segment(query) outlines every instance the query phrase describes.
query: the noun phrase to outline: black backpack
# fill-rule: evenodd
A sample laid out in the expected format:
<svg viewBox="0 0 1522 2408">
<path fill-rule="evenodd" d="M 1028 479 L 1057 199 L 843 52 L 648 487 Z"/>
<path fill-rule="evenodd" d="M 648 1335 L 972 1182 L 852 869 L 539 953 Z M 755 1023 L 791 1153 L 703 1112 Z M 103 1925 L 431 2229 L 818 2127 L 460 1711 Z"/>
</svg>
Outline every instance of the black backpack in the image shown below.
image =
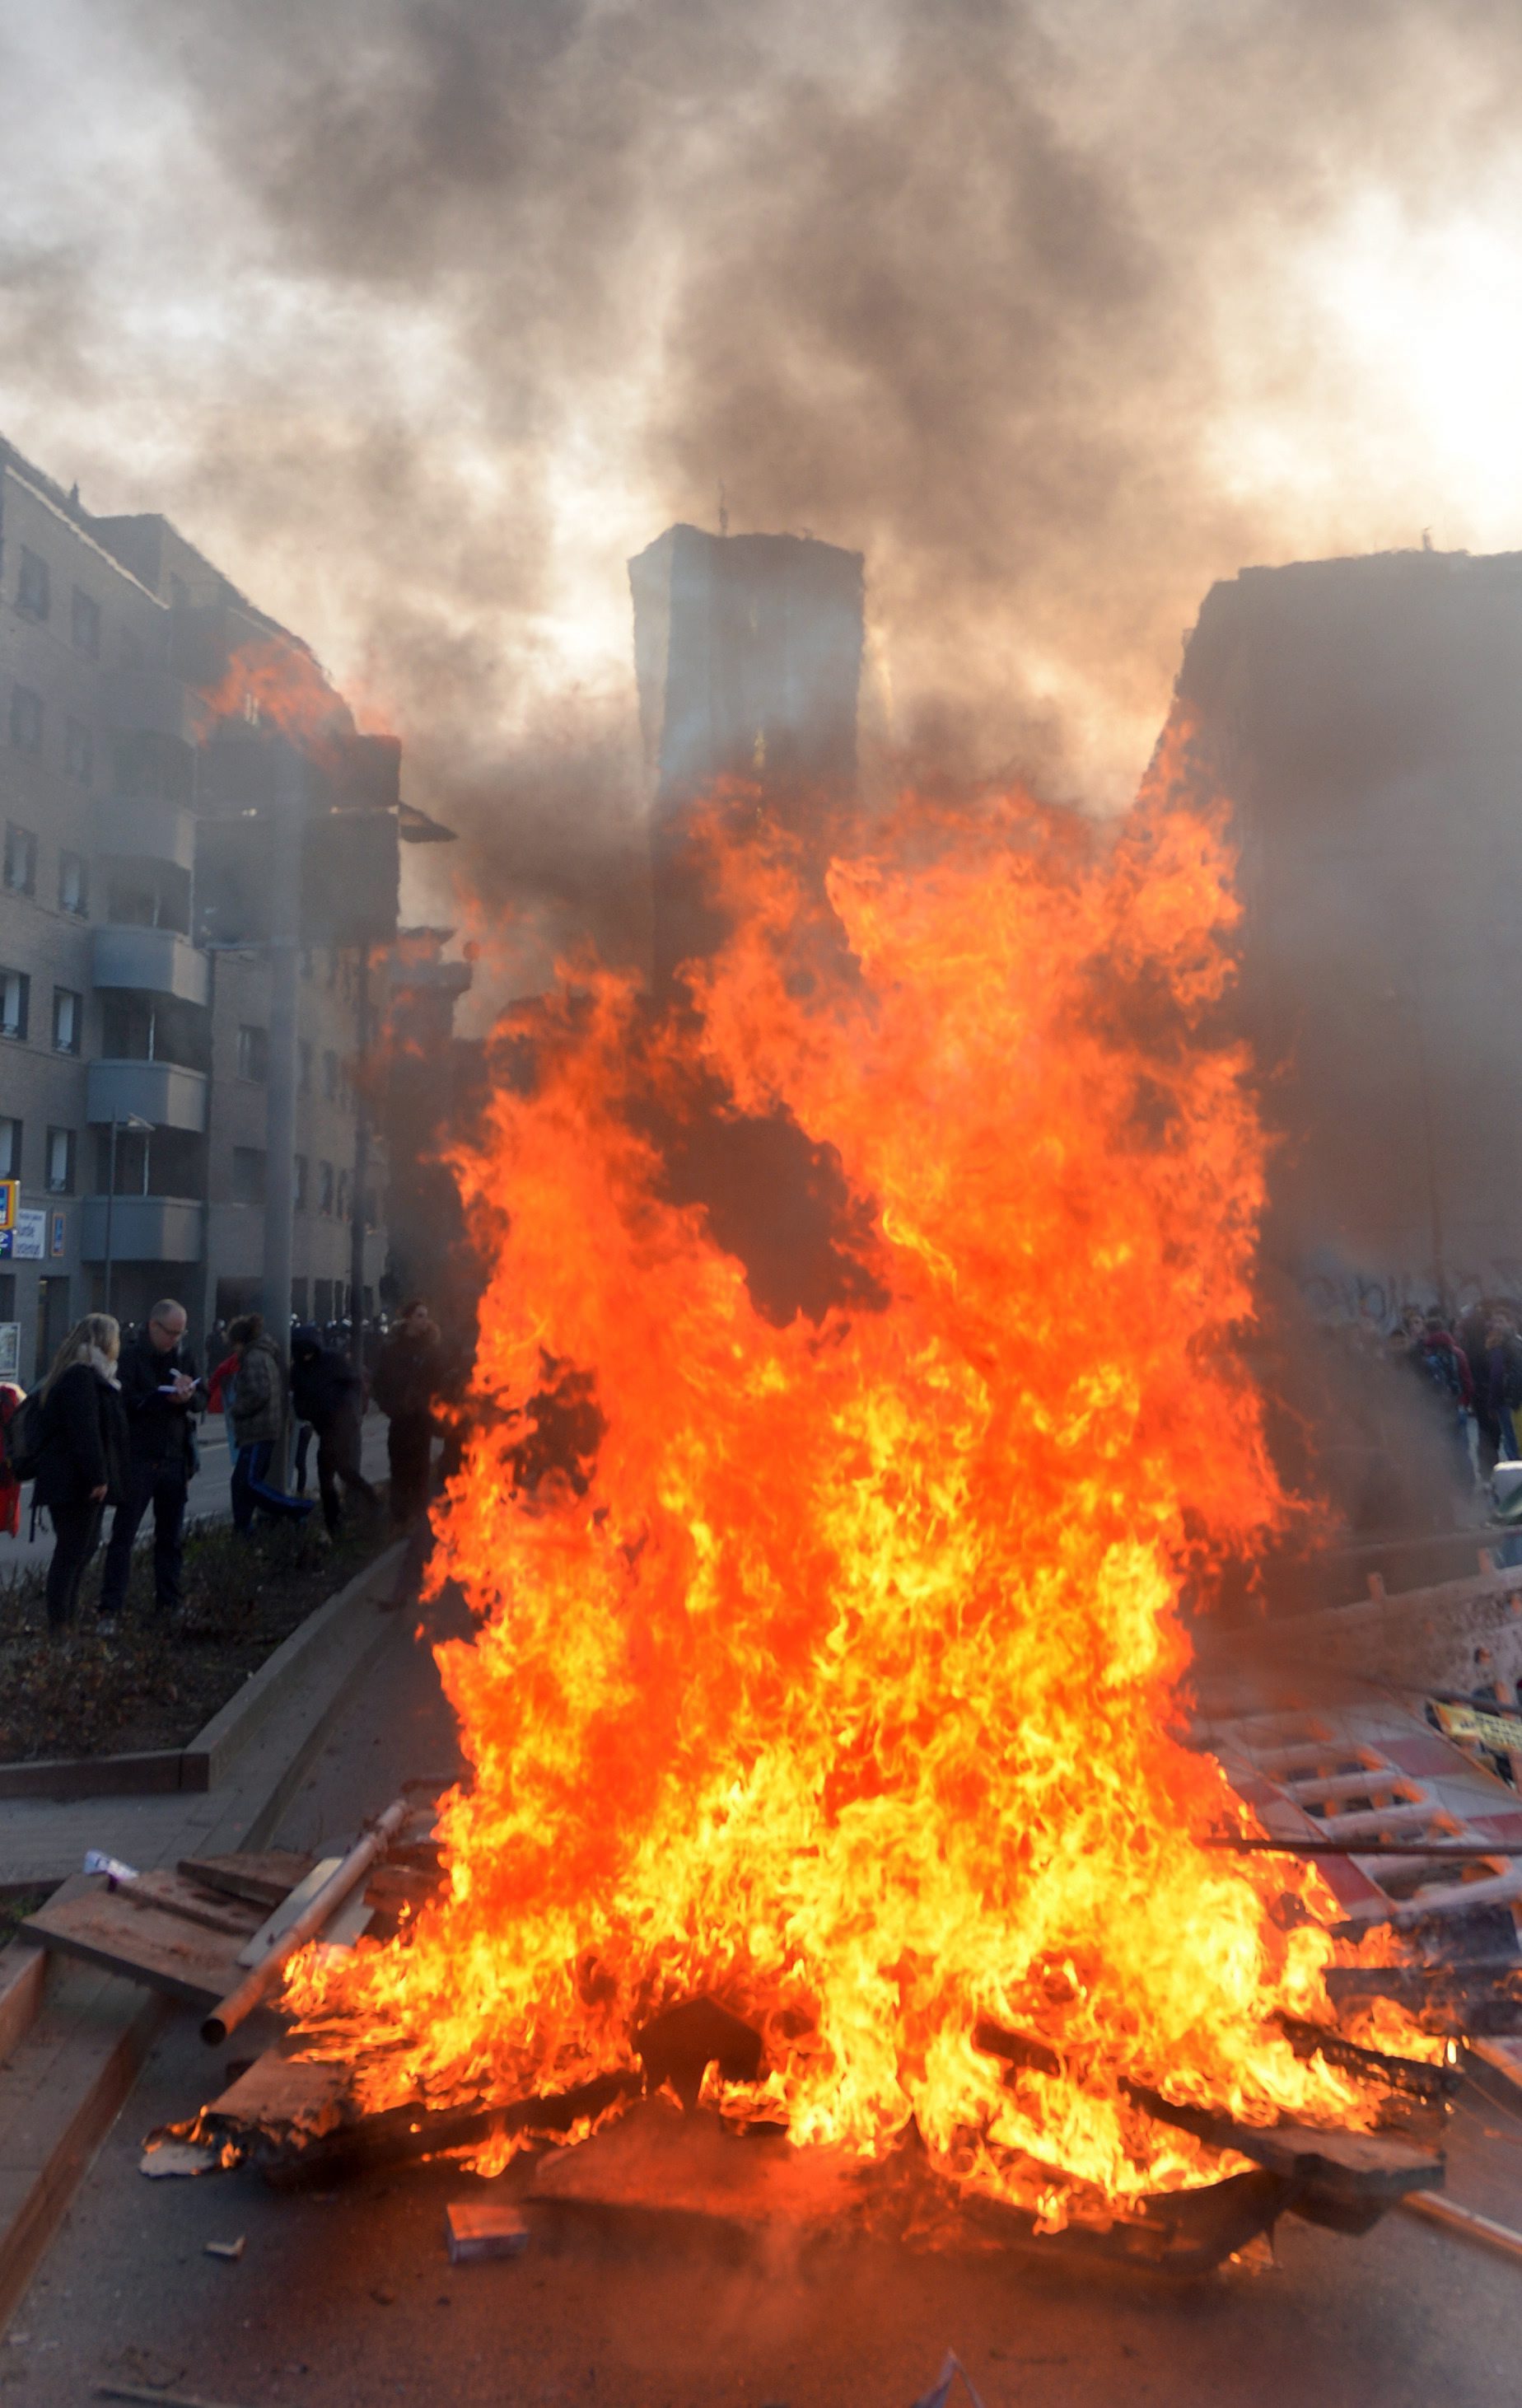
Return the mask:
<svg viewBox="0 0 1522 2408">
<path fill-rule="evenodd" d="M 6 1467 L 14 1482 L 22 1484 L 35 1480 L 41 1467 L 44 1448 L 43 1402 L 40 1394 L 35 1392 L 26 1397 L 17 1405 L 0 1435 Z"/>
</svg>

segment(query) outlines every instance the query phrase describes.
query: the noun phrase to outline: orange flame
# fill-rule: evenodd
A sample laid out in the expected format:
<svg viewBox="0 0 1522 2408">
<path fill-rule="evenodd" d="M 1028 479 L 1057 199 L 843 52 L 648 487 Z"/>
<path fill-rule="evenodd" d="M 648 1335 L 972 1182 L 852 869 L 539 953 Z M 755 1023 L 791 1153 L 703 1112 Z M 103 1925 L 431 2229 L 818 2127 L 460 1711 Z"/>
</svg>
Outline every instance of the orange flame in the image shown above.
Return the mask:
<svg viewBox="0 0 1522 2408">
<path fill-rule="evenodd" d="M 1158 789 L 1116 838 L 1010 796 L 974 814 L 914 808 L 831 867 L 827 891 L 853 959 L 818 943 L 825 920 L 777 838 L 725 846 L 718 873 L 738 933 L 690 982 L 692 1010 L 655 1023 L 626 981 L 584 968 L 539 1011 L 533 1090 L 496 1092 L 484 1141 L 457 1165 L 477 1238 L 493 1264 L 474 1379 L 475 1432 L 443 1512 L 434 1579 L 462 1584 L 480 1627 L 437 1654 L 474 1778 L 443 1804 L 448 1890 L 391 1943 L 298 1963 L 289 1993 L 314 2052 L 354 2054 L 366 2104 L 547 2093 L 633 2060 L 632 2032 L 660 2004 L 706 1990 L 764 2029 L 767 2065 L 756 2086 L 709 2085 L 730 2114 L 784 2117 L 794 2138 L 880 2154 L 913 2120 L 941 2168 L 1059 2223 L 1075 2203 L 1215 2179 L 1223 2160 L 1131 2105 L 1128 2080 L 1266 2122 L 1283 2112 L 1358 2124 L 1370 2111 L 1350 2077 L 1292 2053 L 1273 2012 L 1325 2015 L 1326 1931 L 1274 1909 L 1287 1882 L 1324 1901 L 1315 1877 L 1201 1848 L 1194 1834 L 1247 1821 L 1216 1767 L 1178 1737 L 1182 1586 L 1258 1541 L 1285 1512 L 1233 1335 L 1247 1318 L 1264 1151 L 1244 1054 L 1210 1036 L 1235 912 L 1219 824 Z M 783 1107 L 837 1154 L 860 1212 L 844 1245 L 885 1301 L 771 1323 L 695 1207 L 670 1202 L 649 1125 L 717 1076 L 745 1113 Z M 596 1382 L 586 1476 L 521 1491 L 526 1408 L 550 1357 Z M 1057 2071 L 1010 2070 L 973 2042 L 981 2016 L 1043 2042 Z"/>
</svg>

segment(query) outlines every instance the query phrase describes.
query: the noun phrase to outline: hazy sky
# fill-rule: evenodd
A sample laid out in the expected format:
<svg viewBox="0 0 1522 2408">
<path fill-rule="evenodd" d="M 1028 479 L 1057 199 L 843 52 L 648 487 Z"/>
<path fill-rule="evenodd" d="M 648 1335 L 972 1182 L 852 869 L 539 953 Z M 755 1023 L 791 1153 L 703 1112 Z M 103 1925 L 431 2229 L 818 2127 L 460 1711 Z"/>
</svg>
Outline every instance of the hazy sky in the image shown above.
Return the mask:
<svg viewBox="0 0 1522 2408">
<path fill-rule="evenodd" d="M 1522 544 L 1522 9 L 1314 0 L 0 0 L 0 427 L 97 509 L 162 509 L 408 740 L 412 794 L 490 837 L 493 876 L 534 867 L 578 909 L 634 775 L 626 557 L 677 516 L 714 525 L 722 480 L 733 528 L 806 528 L 867 553 L 875 714 L 899 743 L 960 766 L 1022 765 L 1049 787 L 1111 806 L 1127 794 L 1164 714 L 1182 638 L 1210 581 L 1246 562 L 1420 542 L 1488 549 Z"/>
</svg>

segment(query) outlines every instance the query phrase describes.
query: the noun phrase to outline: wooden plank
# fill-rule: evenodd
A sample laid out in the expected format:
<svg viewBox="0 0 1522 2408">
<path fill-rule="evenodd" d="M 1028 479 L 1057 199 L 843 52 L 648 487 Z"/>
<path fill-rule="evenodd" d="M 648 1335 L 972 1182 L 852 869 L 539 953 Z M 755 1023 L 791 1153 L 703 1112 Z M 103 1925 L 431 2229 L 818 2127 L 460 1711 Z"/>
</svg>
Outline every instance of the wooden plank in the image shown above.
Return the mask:
<svg viewBox="0 0 1522 2408">
<path fill-rule="evenodd" d="M 268 1909 L 277 1907 L 310 1872 L 315 1860 L 310 1855 L 274 1850 L 263 1852 L 179 1859 L 178 1873 L 201 1885 Z"/>
<path fill-rule="evenodd" d="M 88 1894 L 46 1905 L 22 1924 L 21 1929 L 48 1948 L 68 1954 L 201 2008 L 217 2002 L 235 1978 L 237 1953 L 253 1926 L 246 1922 L 231 1931 L 218 1930 L 143 1897 L 134 1899 L 135 1883 L 112 1892 L 103 1885 Z"/>
<path fill-rule="evenodd" d="M 316 2136 L 334 2130 L 343 2119 L 351 2069 L 343 2063 L 315 2061 L 295 2057 L 277 2045 L 266 2051 L 205 2110 L 207 2116 L 244 2131 L 259 2130 L 279 2138 L 299 2134 Z"/>
<path fill-rule="evenodd" d="M 133 1882 L 121 1884 L 115 1894 L 136 1911 L 151 1910 L 169 1913 L 204 1928 L 230 1937 L 246 1938 L 260 1923 L 260 1910 L 249 1901 L 229 1898 L 166 1870 L 150 1870 L 138 1874 Z"/>
<path fill-rule="evenodd" d="M 1441 2186 L 1445 2166 L 1440 2153 L 1386 2135 L 1283 2124 L 1263 2128 L 1243 2125 L 1224 2112 L 1169 2100 L 1141 2085 L 1124 2085 L 1134 2102 L 1159 2120 L 1189 2132 L 1214 2147 L 1245 2155 L 1276 2173 L 1313 2185 L 1319 2193 L 1351 2201 L 1392 2203 L 1412 2190 Z"/>
</svg>

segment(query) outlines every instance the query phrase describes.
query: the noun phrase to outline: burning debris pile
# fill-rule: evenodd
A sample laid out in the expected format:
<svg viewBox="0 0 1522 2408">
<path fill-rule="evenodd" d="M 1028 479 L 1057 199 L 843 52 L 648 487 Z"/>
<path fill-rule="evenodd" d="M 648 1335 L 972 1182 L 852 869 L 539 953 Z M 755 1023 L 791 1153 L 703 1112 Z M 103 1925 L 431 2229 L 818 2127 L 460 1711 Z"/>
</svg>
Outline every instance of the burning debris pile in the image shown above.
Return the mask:
<svg viewBox="0 0 1522 2408">
<path fill-rule="evenodd" d="M 490 1276 L 464 1459 L 440 1516 L 434 1578 L 464 1593 L 477 1631 L 436 1651 L 469 1773 L 434 1805 L 399 1801 L 341 1865 L 190 1864 L 129 1889 L 120 1921 L 149 1979 L 207 2007 L 214 2040 L 279 1982 L 288 2036 L 174 2138 L 189 2170 L 251 2160 L 286 2183 L 452 2151 L 490 2173 L 545 2141 L 584 2142 L 533 2172 L 533 2196 L 575 2198 L 599 2149 L 661 2199 L 751 2185 L 805 2220 L 853 2213 L 1197 2272 L 1292 2211 L 1349 2232 L 1443 2177 L 1425 2126 L 1451 2094 L 1452 2015 L 1408 2013 L 1389 1926 L 1352 1944 L 1331 1887 L 1252 1837 L 1261 1746 L 1232 1783 L 1188 1728 L 1184 1603 L 1288 1520 L 1240 1355 L 1263 1175 L 1247 1059 L 1216 1032 L 1234 910 L 1217 828 L 1160 785 L 1115 834 L 1008 798 L 977 813 L 911 807 L 811 882 L 779 837 L 714 838 L 713 877 L 735 934 L 661 1010 L 593 963 L 573 968 L 531 1032 L 510 1025 L 482 1142 L 454 1166 Z M 672 1194 L 670 1131 L 703 1143 L 786 1114 L 827 1193 L 832 1304 L 768 1314 L 702 1206 Z M 121 1965 L 98 1897 L 45 1909 L 37 1936 Z M 381 1921 L 350 1947 L 332 1946 L 339 1894 Z M 1292 1775 L 1347 1790 L 1324 1733 Z M 1265 1808 L 1269 1830 L 1321 1831 L 1295 1795 Z M 707 2171 L 670 2155 L 680 2128 Z"/>
<path fill-rule="evenodd" d="M 1260 1139 L 1244 1056 L 1210 1035 L 1233 915 L 1225 854 L 1207 820 L 1158 791 L 1115 840 L 1012 797 L 974 816 L 912 807 L 830 869 L 828 926 L 778 838 L 718 845 L 715 877 L 736 934 L 659 1019 L 622 981 L 587 965 L 539 1020 L 533 1080 L 498 1088 L 483 1145 L 457 1164 L 477 1242 L 491 1261 L 465 1468 L 448 1495 L 434 1576 L 461 1584 L 479 1629 L 439 1654 L 472 1776 L 440 1809 L 444 1888 L 387 1943 L 295 1960 L 286 1999 L 307 2055 L 342 2065 L 358 2107 L 450 2117 L 631 2082 L 644 2032 L 683 2001 L 716 2000 L 756 2045 L 707 2057 L 701 2097 L 726 2119 L 877 2160 L 914 2132 L 941 2179 L 1055 2229 L 1220 2181 L 1286 2118 L 1348 2133 L 1373 2126 L 1386 2088 L 1350 2057 L 1294 2046 L 1284 2026 L 1330 2023 L 1317 1879 L 1199 1844 L 1247 1819 L 1217 1767 L 1180 1735 L 1181 1592 L 1285 1514 L 1237 1350 L 1262 1188 Z M 672 1202 L 651 1125 L 680 1123 L 718 1082 L 732 1116 L 785 1112 L 836 1158 L 854 1207 L 835 1233 L 852 1301 L 780 1325 L 764 1317 L 697 1207 Z M 581 1446 L 548 1467 L 533 1440 L 566 1386 L 582 1395 Z"/>
</svg>

